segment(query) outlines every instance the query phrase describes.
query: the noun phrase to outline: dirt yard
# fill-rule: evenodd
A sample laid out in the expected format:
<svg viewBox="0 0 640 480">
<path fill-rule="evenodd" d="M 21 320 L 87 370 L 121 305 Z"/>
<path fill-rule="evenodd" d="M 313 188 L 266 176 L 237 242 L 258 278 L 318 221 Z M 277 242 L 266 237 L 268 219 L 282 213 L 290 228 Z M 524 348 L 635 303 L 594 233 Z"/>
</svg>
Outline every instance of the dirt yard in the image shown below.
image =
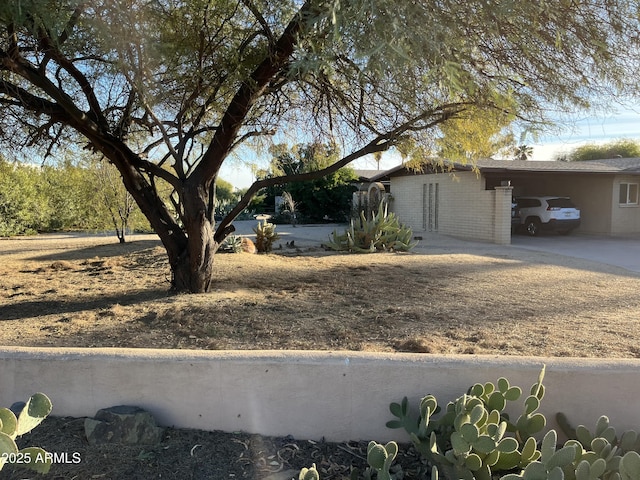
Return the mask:
<svg viewBox="0 0 640 480">
<path fill-rule="evenodd" d="M 210 293 L 199 295 L 168 295 L 169 268 L 163 250 L 154 236 L 138 236 L 123 246 L 111 237 L 55 235 L 0 240 L 0 345 L 220 349 L 297 349 L 387 351 L 442 353 L 594 357 L 640 357 L 640 276 L 625 270 L 583 260 L 511 248 L 497 249 L 490 254 L 479 252 L 453 253 L 425 245 L 408 254 L 349 255 L 326 252 L 319 247 L 299 250 L 284 249 L 270 255 L 218 254 L 215 288 Z"/>
</svg>

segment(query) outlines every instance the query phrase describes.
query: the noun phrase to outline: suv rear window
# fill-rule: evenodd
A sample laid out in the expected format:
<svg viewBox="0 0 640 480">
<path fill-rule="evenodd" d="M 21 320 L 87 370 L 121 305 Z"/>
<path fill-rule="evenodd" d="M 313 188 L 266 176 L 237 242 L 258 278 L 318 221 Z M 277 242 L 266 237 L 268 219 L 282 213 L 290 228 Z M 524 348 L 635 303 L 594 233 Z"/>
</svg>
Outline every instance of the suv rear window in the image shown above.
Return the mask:
<svg viewBox="0 0 640 480">
<path fill-rule="evenodd" d="M 558 208 L 575 208 L 575 205 L 572 203 L 570 199 L 566 198 L 555 198 L 553 199 L 548 199 L 547 202 L 549 206 L 549 207 Z"/>
<path fill-rule="evenodd" d="M 541 206 L 541 202 L 537 199 L 523 198 L 519 198 L 518 200 L 517 198 L 517 203 L 520 208 L 526 208 L 537 207 Z"/>
</svg>

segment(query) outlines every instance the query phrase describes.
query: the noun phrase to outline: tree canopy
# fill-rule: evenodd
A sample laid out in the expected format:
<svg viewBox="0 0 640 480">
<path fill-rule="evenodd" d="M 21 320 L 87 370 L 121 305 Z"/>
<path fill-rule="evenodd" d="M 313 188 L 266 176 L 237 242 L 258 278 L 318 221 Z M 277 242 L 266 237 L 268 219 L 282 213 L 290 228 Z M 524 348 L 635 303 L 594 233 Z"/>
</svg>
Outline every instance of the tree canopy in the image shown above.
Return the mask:
<svg viewBox="0 0 640 480">
<path fill-rule="evenodd" d="M 288 183 L 266 189 L 265 203 L 275 206 L 275 197 L 288 193 L 297 206 L 296 211 L 302 215 L 305 221 L 314 222 L 321 222 L 327 219 L 343 221 L 350 217 L 351 209 L 352 194 L 356 189 L 355 184 L 358 178 L 354 170 L 348 167 L 344 167 L 336 171 L 317 179 Z M 296 145 L 291 148 L 284 144 L 276 144 L 269 150 L 272 156 L 270 170 L 264 173 L 263 178 L 267 179 L 271 177 L 314 172 L 328 167 L 336 162 L 340 157 L 340 152 L 335 144 L 328 144 L 313 143 Z"/>
<path fill-rule="evenodd" d="M 602 144 L 589 143 L 576 148 L 566 154 L 557 155 L 557 160 L 564 161 L 575 161 L 598 160 L 616 158 L 631 158 L 640 157 L 640 142 L 627 139 L 621 139 Z"/>
<path fill-rule="evenodd" d="M 149 225 L 147 220 L 131 201 L 119 178 L 115 175 L 113 166 L 102 162 L 82 162 L 78 164 L 66 159 L 55 165 L 38 165 L 9 162 L 0 155 L 0 236 L 6 236 L 58 231 L 102 231 L 116 229 L 118 237 L 123 241 L 126 229 L 149 230 Z"/>
<path fill-rule="evenodd" d="M 468 0 L 412 1 L 354 0 L 18 0 L 0 3 L 0 131 L 7 146 L 32 149 L 39 146 L 51 155 L 60 147 L 84 148 L 100 153 L 119 170 L 123 183 L 162 240 L 168 254 L 174 290 L 197 292 L 207 291 L 212 281 L 213 255 L 224 238 L 233 230 L 231 223 L 262 187 L 323 176 L 362 156 L 409 144 L 431 148 L 445 125 L 471 108 L 479 112 L 505 112 L 516 120 L 540 126 L 548 106 L 566 110 L 587 105 L 609 93 L 625 93 L 637 71 L 634 56 L 627 54 L 638 49 L 638 2 L 629 0 L 581 0 L 542 2 Z M 214 224 L 215 182 L 220 168 L 231 154 L 272 137 L 339 142 L 343 155 L 331 165 L 320 170 L 258 180 L 219 224 Z M 174 192 L 168 205 L 158 191 L 168 185 Z"/>
</svg>

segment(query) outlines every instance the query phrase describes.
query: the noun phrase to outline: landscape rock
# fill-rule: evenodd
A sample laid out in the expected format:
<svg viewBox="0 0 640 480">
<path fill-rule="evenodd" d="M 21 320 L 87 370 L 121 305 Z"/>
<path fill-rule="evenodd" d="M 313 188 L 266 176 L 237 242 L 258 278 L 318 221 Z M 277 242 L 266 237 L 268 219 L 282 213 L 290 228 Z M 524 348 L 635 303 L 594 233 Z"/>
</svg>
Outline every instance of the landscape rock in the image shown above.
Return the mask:
<svg viewBox="0 0 640 480">
<path fill-rule="evenodd" d="M 150 444 L 156 444 L 161 441 L 163 429 L 157 426 L 154 417 L 148 412 L 140 407 L 122 405 L 99 410 L 96 414 L 94 419 L 89 418 L 85 419 L 85 434 L 90 445 L 105 444 L 109 443 L 129 445 Z"/>
</svg>

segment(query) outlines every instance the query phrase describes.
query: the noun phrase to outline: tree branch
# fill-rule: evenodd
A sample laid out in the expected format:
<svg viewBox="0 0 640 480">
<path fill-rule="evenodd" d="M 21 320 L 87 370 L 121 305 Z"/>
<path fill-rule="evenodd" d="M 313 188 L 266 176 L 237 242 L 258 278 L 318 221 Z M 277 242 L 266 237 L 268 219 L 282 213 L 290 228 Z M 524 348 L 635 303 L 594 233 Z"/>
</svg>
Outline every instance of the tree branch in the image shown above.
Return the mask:
<svg viewBox="0 0 640 480">
<path fill-rule="evenodd" d="M 275 38 L 271 29 L 263 16 L 251 0 L 241 0 L 244 5 L 249 9 L 256 19 L 261 26 L 264 33 L 269 42 L 270 46 L 276 45 Z"/>
<path fill-rule="evenodd" d="M 377 152 L 386 151 L 395 144 L 398 138 L 386 138 L 378 137 L 363 147 L 355 151 L 329 166 L 323 169 L 316 171 L 268 178 L 254 182 L 237 204 L 221 222 L 217 227 L 214 236 L 215 242 L 220 242 L 224 240 L 231 223 L 249 204 L 252 198 L 263 188 L 286 183 L 313 180 L 333 173 L 357 159 L 369 154 Z"/>
<path fill-rule="evenodd" d="M 406 122 L 390 132 L 378 136 L 361 148 L 344 157 L 326 168 L 317 171 L 267 178 L 254 182 L 237 204 L 221 222 L 217 227 L 214 236 L 216 242 L 223 241 L 233 220 L 248 206 L 252 198 L 263 188 L 286 183 L 312 180 L 320 178 L 333 173 L 357 159 L 372 153 L 385 151 L 397 144 L 400 139 L 408 132 L 420 131 L 430 129 L 460 113 L 473 103 L 468 103 L 456 103 L 448 104 L 426 111 L 422 114 Z M 426 118 L 433 118 L 429 122 L 421 124 Z"/>
<path fill-rule="evenodd" d="M 228 154 L 249 112 L 257 100 L 262 95 L 276 75 L 288 64 L 303 30 L 305 20 L 316 11 L 315 2 L 307 0 L 295 15 L 273 47 L 271 52 L 256 68 L 247 80 L 242 83 L 228 107 L 221 120 L 219 127 L 199 165 L 194 170 L 190 177 L 194 183 L 208 184 L 216 176 L 224 160 Z"/>
<path fill-rule="evenodd" d="M 106 131 L 108 130 L 108 123 L 103 113 L 101 106 L 89 81 L 85 75 L 76 67 L 74 63 L 65 57 L 55 45 L 48 33 L 39 28 L 39 42 L 46 54 L 50 57 L 75 80 L 85 96 L 91 113 L 95 122 Z M 41 69 L 42 77 L 45 70 Z"/>
</svg>

